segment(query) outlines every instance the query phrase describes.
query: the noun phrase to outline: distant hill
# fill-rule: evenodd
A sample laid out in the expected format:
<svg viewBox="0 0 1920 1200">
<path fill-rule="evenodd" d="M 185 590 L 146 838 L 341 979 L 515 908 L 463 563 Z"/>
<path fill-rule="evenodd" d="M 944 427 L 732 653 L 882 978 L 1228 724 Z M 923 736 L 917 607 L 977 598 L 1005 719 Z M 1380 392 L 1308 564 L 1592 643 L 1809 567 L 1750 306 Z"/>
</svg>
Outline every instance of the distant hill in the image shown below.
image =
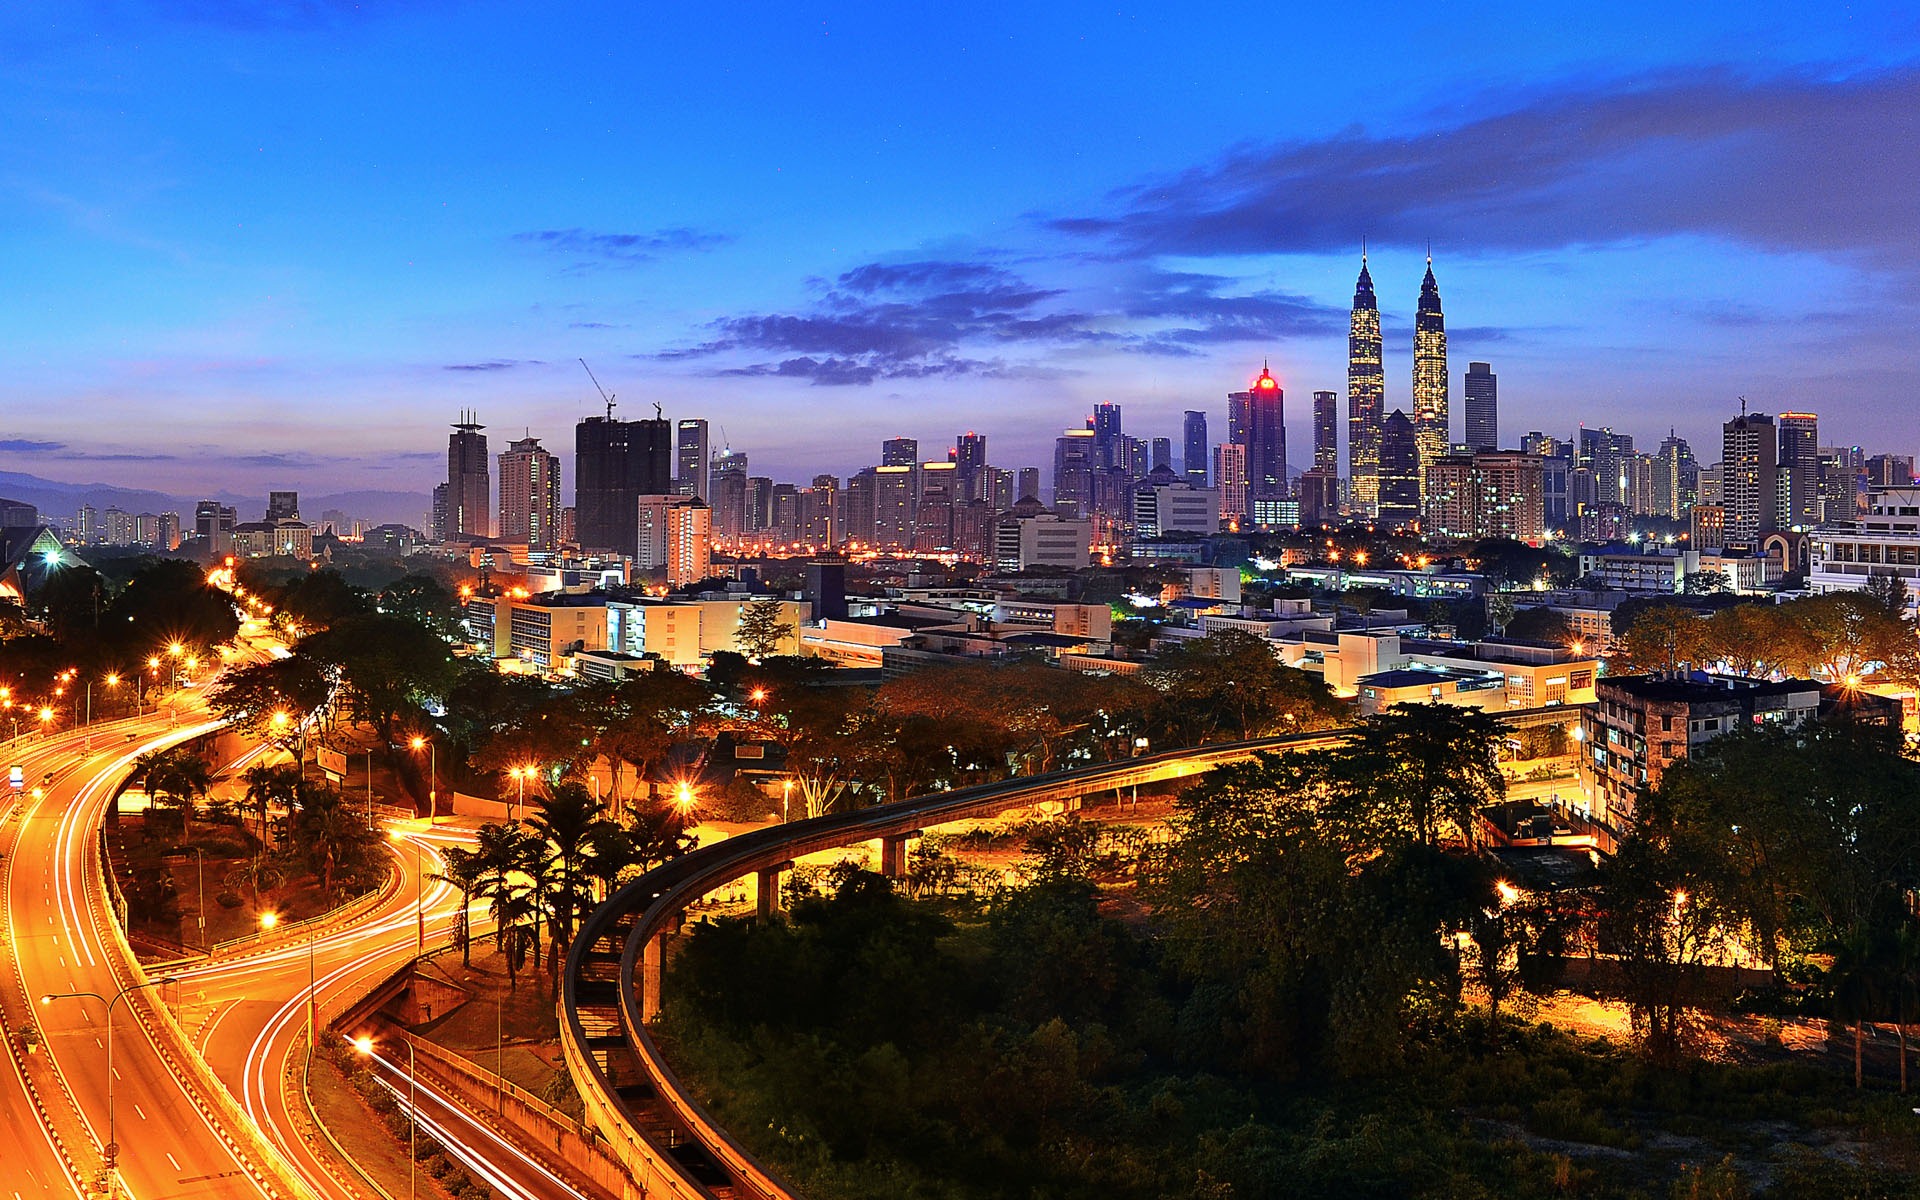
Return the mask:
<svg viewBox="0 0 1920 1200">
<path fill-rule="evenodd" d="M 235 507 L 241 520 L 258 520 L 265 512 L 266 496 L 221 491 L 208 495 L 185 496 L 102 483 L 69 483 L 18 472 L 0 471 L 0 497 L 32 504 L 39 509 L 43 520 L 69 521 L 82 504 L 103 511 L 113 506 L 129 512 L 179 512 L 184 526 L 191 526 L 195 504 L 209 498 Z M 302 517 L 317 522 L 322 512 L 333 508 L 374 524 L 399 523 L 417 526 L 424 520 L 430 501 L 426 493 L 364 490 L 321 495 L 301 494 Z"/>
</svg>

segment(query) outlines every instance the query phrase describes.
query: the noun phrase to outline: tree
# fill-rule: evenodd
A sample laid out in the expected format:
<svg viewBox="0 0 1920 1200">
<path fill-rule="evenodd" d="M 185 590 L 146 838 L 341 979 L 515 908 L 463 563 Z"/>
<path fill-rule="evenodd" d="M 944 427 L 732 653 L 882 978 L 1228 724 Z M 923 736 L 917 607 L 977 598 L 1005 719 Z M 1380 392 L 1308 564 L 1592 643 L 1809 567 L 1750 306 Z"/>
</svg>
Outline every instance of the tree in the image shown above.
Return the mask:
<svg viewBox="0 0 1920 1200">
<path fill-rule="evenodd" d="M 1548 607 L 1536 607 L 1517 612 L 1505 624 L 1505 636 L 1518 640 L 1568 646 L 1575 640 L 1571 624 L 1563 614 Z"/>
<path fill-rule="evenodd" d="M 1337 809 L 1365 825 L 1378 845 L 1403 838 L 1431 848 L 1450 838 L 1471 845 L 1477 841 L 1477 811 L 1505 796 L 1505 779 L 1499 765 L 1499 749 L 1505 732 L 1497 717 L 1481 710 L 1437 703 L 1396 705 L 1363 721 L 1344 745 L 1325 755 L 1326 787 L 1342 797 Z"/>
<path fill-rule="evenodd" d="M 486 867 L 481 855 L 477 851 L 456 847 L 449 847 L 441 852 L 446 868 L 434 878 L 450 883 L 461 892 L 461 903 L 453 918 L 451 938 L 461 949 L 463 966 L 471 966 L 469 912 Z"/>
<path fill-rule="evenodd" d="M 1683 593 L 1689 595 L 1712 595 L 1728 593 L 1733 589 L 1726 573 L 1720 570 L 1699 570 L 1686 575 L 1683 582 Z"/>
<path fill-rule="evenodd" d="M 289 764 L 269 764 L 261 763 L 248 768 L 243 775 L 245 802 L 258 813 L 260 842 L 263 847 L 269 845 L 268 818 L 270 804 L 280 804 L 290 813 L 297 802 L 301 778 L 299 769 Z"/>
<path fill-rule="evenodd" d="M 1888 613 L 1896 618 L 1904 616 L 1909 597 L 1908 585 L 1901 576 L 1889 573 L 1870 575 L 1863 590 L 1867 596 L 1883 607 Z"/>
<path fill-rule="evenodd" d="M 555 786 L 540 802 L 537 814 L 528 822 L 531 835 L 526 854 L 544 859 L 546 892 L 542 906 L 552 917 L 556 956 L 572 938 L 578 919 L 591 909 L 594 900 L 589 865 L 599 843 L 618 829 L 600 815 L 599 805 L 587 790 L 576 782 L 565 782 Z"/>
<path fill-rule="evenodd" d="M 1643 672 L 1675 672 L 1685 667 L 1710 661 L 1707 625 L 1694 610 L 1673 605 L 1662 605 L 1644 610 L 1618 640 L 1617 658 L 1626 669 Z"/>
<path fill-rule="evenodd" d="M 275 714 L 284 714 L 293 722 L 304 722 L 309 716 L 326 708 L 332 696 L 333 685 L 326 668 L 309 655 L 296 654 L 262 663 L 228 669 L 207 695 L 210 706 L 237 729 L 254 734 L 271 733 Z"/>
<path fill-rule="evenodd" d="M 377 837 L 367 826 L 363 817 L 336 787 L 325 782 L 307 781 L 298 786 L 296 807 L 289 822 L 289 849 L 320 880 L 324 896 L 334 897 L 336 880 L 343 876 L 356 876 L 369 865 Z"/>
<path fill-rule="evenodd" d="M 231 596 L 208 583 L 204 569 L 186 560 L 160 560 L 140 569 L 113 600 L 100 629 L 108 644 L 130 657 L 142 657 L 176 641 L 205 648 L 231 640 L 240 627 Z"/>
<path fill-rule="evenodd" d="M 1166 720 L 1174 732 L 1175 744 L 1194 745 L 1216 740 L 1240 740 L 1284 732 L 1302 732 L 1333 726 L 1346 714 L 1320 679 L 1280 663 L 1267 641 L 1241 630 L 1226 630 L 1182 642 L 1160 655 L 1139 677 L 1166 697 Z"/>
<path fill-rule="evenodd" d="M 391 745 L 396 739 L 403 720 L 413 718 L 427 702 L 444 699 L 457 677 L 457 668 L 446 641 L 411 621 L 388 614 L 351 615 L 302 641 L 300 652 L 340 670 L 342 683 L 359 717 L 369 723 Z"/>
<path fill-rule="evenodd" d="M 774 655 L 794 630 L 794 624 L 783 619 L 784 603 L 779 597 L 767 597 L 746 603 L 741 609 L 734 642 L 749 661 L 758 662 Z"/>
<path fill-rule="evenodd" d="M 440 636 L 452 637 L 462 617 L 462 608 L 456 594 L 439 580 L 429 575 L 409 574 L 388 585 L 379 595 L 378 606 L 381 612 L 407 619 Z"/>
<path fill-rule="evenodd" d="M 132 777 L 140 780 L 152 806 L 164 797 L 179 809 L 182 820 L 182 842 L 191 842 L 191 821 L 196 800 L 206 795 L 211 783 L 211 771 L 205 761 L 184 745 L 148 752 L 135 760 Z"/>
</svg>

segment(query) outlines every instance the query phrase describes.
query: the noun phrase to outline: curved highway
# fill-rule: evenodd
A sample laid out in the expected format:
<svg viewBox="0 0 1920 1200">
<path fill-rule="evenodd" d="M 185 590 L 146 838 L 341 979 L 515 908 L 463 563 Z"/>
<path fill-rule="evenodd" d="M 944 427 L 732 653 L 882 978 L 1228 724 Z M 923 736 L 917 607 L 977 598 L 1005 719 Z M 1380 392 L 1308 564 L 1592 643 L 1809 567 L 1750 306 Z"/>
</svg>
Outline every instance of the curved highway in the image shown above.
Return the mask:
<svg viewBox="0 0 1920 1200">
<path fill-rule="evenodd" d="M 697 1104 L 663 1058 L 647 1027 L 658 1011 L 665 937 L 678 930 L 684 911 L 701 896 L 758 871 L 763 911 L 772 877 L 802 856 L 879 839 L 883 872 L 897 875 L 904 866 L 906 840 L 945 823 L 988 817 L 1053 801 L 1069 803 L 1090 794 L 1188 777 L 1268 751 L 1331 748 L 1344 740 L 1345 731 L 1327 731 L 1181 750 L 951 791 L 757 830 L 691 852 L 625 885 L 585 921 L 570 950 L 564 978 L 560 1034 L 564 1053 L 589 1117 L 644 1195 L 791 1198 L 785 1186 Z M 1578 709 L 1555 707 L 1500 714 L 1510 728 L 1566 723 Z"/>
</svg>

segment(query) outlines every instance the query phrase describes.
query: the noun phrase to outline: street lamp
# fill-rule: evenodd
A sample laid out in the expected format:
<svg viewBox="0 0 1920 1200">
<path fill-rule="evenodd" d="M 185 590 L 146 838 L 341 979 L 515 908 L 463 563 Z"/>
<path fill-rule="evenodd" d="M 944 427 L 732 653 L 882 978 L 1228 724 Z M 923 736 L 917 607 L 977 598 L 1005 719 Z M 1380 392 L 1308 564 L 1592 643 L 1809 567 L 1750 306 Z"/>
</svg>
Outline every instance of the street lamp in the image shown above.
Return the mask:
<svg viewBox="0 0 1920 1200">
<path fill-rule="evenodd" d="M 437 745 L 427 738 L 416 735 L 411 740 L 411 748 L 417 752 L 423 748 L 428 750 L 430 757 L 429 823 L 434 823 L 437 819 Z"/>
<path fill-rule="evenodd" d="M 782 780 L 783 796 L 783 823 L 790 822 L 790 797 L 793 781 L 790 777 Z"/>
<path fill-rule="evenodd" d="M 113 1081 L 117 1077 L 113 1065 L 113 1031 L 112 1016 L 113 1008 L 132 991 L 179 982 L 177 976 L 165 976 L 157 979 L 130 984 L 122 988 L 110 999 L 91 991 L 46 994 L 41 997 L 41 1005 L 46 1006 L 58 999 L 68 998 L 97 1000 L 105 1006 L 106 1030 L 105 1046 L 107 1075 L 106 1091 L 108 1108 L 108 1135 L 106 1144 L 102 1148 L 105 1170 L 108 1177 L 108 1192 L 111 1196 L 117 1189 L 117 1156 L 118 1148 L 115 1130 L 115 1111 Z"/>
<path fill-rule="evenodd" d="M 413 1200 L 415 1193 L 415 1172 L 417 1168 L 417 1145 L 415 1140 L 418 1121 L 417 1096 L 417 1063 L 412 1042 L 403 1039 L 409 1054 L 408 1080 L 409 1084 L 408 1106 L 409 1128 L 409 1199 Z M 363 1036 L 353 1040 L 354 1048 L 364 1056 L 372 1057 L 376 1046 L 370 1038 Z"/>
<path fill-rule="evenodd" d="M 536 775 L 537 769 L 531 765 L 522 767 L 518 766 L 509 769 L 509 774 L 518 782 L 518 799 L 514 815 L 515 821 L 522 820 L 524 811 L 524 793 L 526 780 Z"/>
</svg>

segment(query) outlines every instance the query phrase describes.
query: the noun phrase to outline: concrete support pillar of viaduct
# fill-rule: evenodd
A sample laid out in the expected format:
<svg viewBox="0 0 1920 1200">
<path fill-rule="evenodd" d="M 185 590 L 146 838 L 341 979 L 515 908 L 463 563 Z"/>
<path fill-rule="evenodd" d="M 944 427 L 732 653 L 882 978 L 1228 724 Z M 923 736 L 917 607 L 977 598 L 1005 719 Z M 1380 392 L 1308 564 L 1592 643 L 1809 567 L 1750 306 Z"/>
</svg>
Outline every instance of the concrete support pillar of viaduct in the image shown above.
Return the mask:
<svg viewBox="0 0 1920 1200">
<path fill-rule="evenodd" d="M 888 835 L 881 838 L 880 873 L 891 879 L 901 879 L 907 874 L 907 842 L 921 836 L 922 830 L 914 830 L 894 835 Z"/>
<path fill-rule="evenodd" d="M 666 938 L 678 932 L 681 922 L 677 914 L 665 921 L 648 939 L 643 948 L 639 983 L 640 987 L 643 1020 L 650 1022 L 657 1018 L 662 1006 L 662 986 Z"/>
<path fill-rule="evenodd" d="M 760 869 L 756 874 L 756 911 L 759 918 L 769 918 L 780 906 L 780 875 L 792 869 L 793 863 L 789 861 Z"/>
</svg>

